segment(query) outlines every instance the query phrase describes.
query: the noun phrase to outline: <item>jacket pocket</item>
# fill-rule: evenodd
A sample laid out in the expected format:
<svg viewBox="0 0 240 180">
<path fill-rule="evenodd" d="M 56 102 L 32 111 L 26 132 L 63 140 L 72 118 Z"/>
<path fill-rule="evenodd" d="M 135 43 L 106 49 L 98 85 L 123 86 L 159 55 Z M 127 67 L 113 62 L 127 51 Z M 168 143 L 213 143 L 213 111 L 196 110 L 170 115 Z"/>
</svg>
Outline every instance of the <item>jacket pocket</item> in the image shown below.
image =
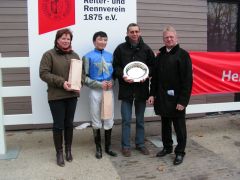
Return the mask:
<svg viewBox="0 0 240 180">
<path fill-rule="evenodd" d="M 164 91 L 163 93 L 163 91 L 159 94 L 160 95 L 156 97 L 154 103 L 154 108 L 155 112 L 157 115 L 168 116 L 173 116 L 176 112 L 176 108 L 177 100 L 176 96 L 172 96 L 167 94 L 168 93 Z"/>
</svg>

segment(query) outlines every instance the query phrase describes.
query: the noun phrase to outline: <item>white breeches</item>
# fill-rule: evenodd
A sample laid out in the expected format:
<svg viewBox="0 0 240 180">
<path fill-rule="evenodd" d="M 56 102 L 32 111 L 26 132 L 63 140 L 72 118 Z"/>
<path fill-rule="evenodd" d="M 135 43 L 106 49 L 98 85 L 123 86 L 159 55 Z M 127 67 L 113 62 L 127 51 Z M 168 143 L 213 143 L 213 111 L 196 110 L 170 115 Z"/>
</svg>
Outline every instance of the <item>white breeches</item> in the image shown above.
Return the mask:
<svg viewBox="0 0 240 180">
<path fill-rule="evenodd" d="M 114 123 L 113 119 L 114 117 L 114 95 L 113 98 L 113 114 L 111 119 L 106 120 L 102 120 L 101 117 L 101 111 L 102 93 L 102 89 L 90 89 L 89 95 L 90 105 L 90 115 L 92 123 L 93 130 L 94 129 L 98 129 L 102 128 L 102 123 L 104 129 L 107 130 L 112 128 Z M 113 91 L 112 94 L 113 96 Z"/>
</svg>

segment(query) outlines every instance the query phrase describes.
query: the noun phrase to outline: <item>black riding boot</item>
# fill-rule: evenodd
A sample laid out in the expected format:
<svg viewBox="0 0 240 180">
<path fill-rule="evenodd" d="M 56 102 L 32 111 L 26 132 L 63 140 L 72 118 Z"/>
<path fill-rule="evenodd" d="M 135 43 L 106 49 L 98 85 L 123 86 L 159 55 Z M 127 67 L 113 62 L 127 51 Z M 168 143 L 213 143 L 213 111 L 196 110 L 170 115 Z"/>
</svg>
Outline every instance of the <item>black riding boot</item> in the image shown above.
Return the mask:
<svg viewBox="0 0 240 180">
<path fill-rule="evenodd" d="M 64 134 L 65 144 L 65 148 L 66 160 L 69 162 L 71 162 L 73 159 L 71 152 L 72 141 L 73 137 L 73 128 L 65 128 Z"/>
<path fill-rule="evenodd" d="M 93 129 L 94 138 L 96 146 L 96 154 L 95 155 L 97 159 L 101 159 L 102 158 L 102 154 L 101 141 L 101 136 L 100 129 Z"/>
<path fill-rule="evenodd" d="M 63 149 L 62 145 L 63 141 L 62 131 L 53 131 L 53 138 L 56 151 L 57 165 L 61 166 L 61 167 L 65 166 L 63 155 Z"/>
<path fill-rule="evenodd" d="M 111 135 L 112 129 L 108 129 L 110 130 L 105 130 L 105 151 L 108 155 L 116 157 L 117 155 L 117 153 L 113 152 L 111 149 Z"/>
</svg>

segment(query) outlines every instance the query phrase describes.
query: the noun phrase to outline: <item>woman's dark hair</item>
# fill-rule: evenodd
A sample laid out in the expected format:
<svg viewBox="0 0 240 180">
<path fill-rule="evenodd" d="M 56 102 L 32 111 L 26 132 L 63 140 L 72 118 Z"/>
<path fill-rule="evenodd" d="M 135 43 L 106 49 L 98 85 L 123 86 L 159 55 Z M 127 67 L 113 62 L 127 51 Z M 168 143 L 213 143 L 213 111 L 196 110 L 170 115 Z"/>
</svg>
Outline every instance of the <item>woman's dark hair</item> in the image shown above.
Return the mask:
<svg viewBox="0 0 240 180">
<path fill-rule="evenodd" d="M 106 33 L 102 31 L 100 31 L 96 32 L 93 36 L 93 42 L 95 42 L 97 37 L 107 37 L 107 34 Z"/>
<path fill-rule="evenodd" d="M 54 43 L 56 47 L 57 45 L 57 40 L 63 36 L 65 34 L 69 34 L 70 36 L 71 41 L 72 41 L 73 35 L 70 29 L 66 28 L 65 29 L 61 29 L 57 31 L 55 38 L 55 39 Z"/>
</svg>

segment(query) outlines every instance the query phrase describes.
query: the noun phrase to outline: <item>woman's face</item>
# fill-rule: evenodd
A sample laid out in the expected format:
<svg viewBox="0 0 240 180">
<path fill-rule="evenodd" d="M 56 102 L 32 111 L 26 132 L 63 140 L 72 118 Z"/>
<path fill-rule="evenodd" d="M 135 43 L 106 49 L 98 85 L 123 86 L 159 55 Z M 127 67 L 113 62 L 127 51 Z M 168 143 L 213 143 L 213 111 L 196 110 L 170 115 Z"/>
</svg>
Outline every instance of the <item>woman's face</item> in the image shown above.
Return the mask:
<svg viewBox="0 0 240 180">
<path fill-rule="evenodd" d="M 71 43 L 71 39 L 70 34 L 63 34 L 57 41 L 58 45 L 62 48 L 65 49 L 69 48 L 69 47 Z"/>
</svg>

